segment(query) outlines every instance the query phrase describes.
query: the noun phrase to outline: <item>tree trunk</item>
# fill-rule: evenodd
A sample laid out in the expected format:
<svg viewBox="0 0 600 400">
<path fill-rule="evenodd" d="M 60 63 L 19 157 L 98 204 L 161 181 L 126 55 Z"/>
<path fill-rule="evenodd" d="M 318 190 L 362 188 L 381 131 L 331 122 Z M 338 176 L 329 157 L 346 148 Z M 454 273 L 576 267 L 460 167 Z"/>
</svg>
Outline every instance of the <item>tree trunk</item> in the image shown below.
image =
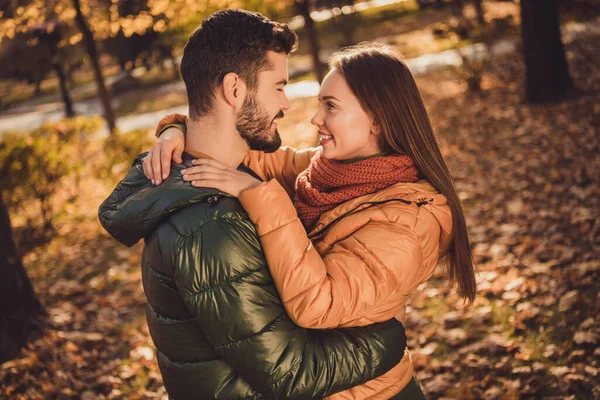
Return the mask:
<svg viewBox="0 0 600 400">
<path fill-rule="evenodd" d="M 38 79 L 37 79 L 35 83 L 34 96 L 35 97 L 39 97 L 41 94 L 41 90 L 42 78 Z"/>
<path fill-rule="evenodd" d="M 313 60 L 313 68 L 319 83 L 321 83 L 324 77 L 325 73 L 324 67 L 319 57 L 320 47 L 317 33 L 314 21 L 310 15 L 310 0 L 295 0 L 295 5 L 298 12 L 303 18 L 305 22 L 305 28 L 311 48 L 311 53 Z"/>
<path fill-rule="evenodd" d="M 174 56 L 171 56 L 170 61 L 171 59 L 172 68 L 172 72 L 173 80 L 178 80 L 179 78 L 179 67 Z"/>
<path fill-rule="evenodd" d="M 70 90 L 76 89 L 75 88 L 75 83 L 73 75 L 74 71 L 74 66 L 69 66 L 66 71 L 66 81 Z"/>
<path fill-rule="evenodd" d="M 453 0 L 451 5 L 451 9 L 454 16 L 460 20 L 464 19 L 464 5 L 462 0 Z"/>
<path fill-rule="evenodd" d="M 10 220 L 6 206 L 0 195 L 0 243 L 3 243 L 0 247 L 0 363 L 17 357 L 22 346 L 42 333 L 47 321 L 47 314 L 36 296 L 15 244 Z"/>
<path fill-rule="evenodd" d="M 80 0 L 73 0 L 73 4 L 76 11 L 76 22 L 83 35 L 85 45 L 92 64 L 98 88 L 98 94 L 100 97 L 104 110 L 104 117 L 106 120 L 111 133 L 115 133 L 116 129 L 116 123 L 114 113 L 112 108 L 110 96 L 106 88 L 100 65 L 99 58 L 92 32 L 89 28 L 84 16 L 83 16 L 80 5 Z"/>
<path fill-rule="evenodd" d="M 52 61 L 52 65 L 56 73 L 59 80 L 59 84 L 61 93 L 61 96 L 65 106 L 65 114 L 67 118 L 72 118 L 75 114 L 73 108 L 72 100 L 71 100 L 67 86 L 66 77 L 61 64 L 57 59 L 56 55 Z"/>
<path fill-rule="evenodd" d="M 563 44 L 561 38 L 558 11 L 558 0 L 521 0 L 521 25 L 523 45 L 523 51 L 526 70 L 526 101 L 532 104 L 557 102 L 565 99 L 574 87 L 568 68 Z"/>
<path fill-rule="evenodd" d="M 485 20 L 484 15 L 485 14 L 484 9 L 482 4 L 482 0 L 474 0 L 473 2 L 476 12 L 477 16 L 477 20 L 480 25 L 484 25 L 485 24 Z"/>
</svg>

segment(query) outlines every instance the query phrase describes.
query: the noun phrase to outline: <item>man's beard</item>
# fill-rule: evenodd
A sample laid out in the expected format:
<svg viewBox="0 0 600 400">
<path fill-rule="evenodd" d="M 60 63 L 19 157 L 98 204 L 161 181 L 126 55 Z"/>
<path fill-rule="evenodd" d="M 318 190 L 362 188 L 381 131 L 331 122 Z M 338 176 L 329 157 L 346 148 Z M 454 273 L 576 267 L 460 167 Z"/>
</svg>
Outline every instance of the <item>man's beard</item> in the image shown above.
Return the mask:
<svg viewBox="0 0 600 400">
<path fill-rule="evenodd" d="M 282 110 L 271 120 L 266 111 L 257 103 L 254 95 L 250 94 L 246 97 L 243 107 L 237 119 L 236 124 L 237 129 L 241 136 L 247 143 L 250 149 L 262 151 L 269 153 L 276 151 L 281 146 L 282 142 L 281 138 L 277 129 L 271 133 L 272 122 L 276 119 L 284 117 Z"/>
</svg>

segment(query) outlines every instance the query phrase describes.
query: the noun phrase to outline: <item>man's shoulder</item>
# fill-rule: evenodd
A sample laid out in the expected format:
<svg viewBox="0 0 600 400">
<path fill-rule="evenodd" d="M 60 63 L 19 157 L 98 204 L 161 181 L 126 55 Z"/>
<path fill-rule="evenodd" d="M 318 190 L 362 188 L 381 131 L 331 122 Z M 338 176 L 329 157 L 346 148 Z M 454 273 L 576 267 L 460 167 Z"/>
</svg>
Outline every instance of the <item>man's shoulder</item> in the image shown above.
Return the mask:
<svg viewBox="0 0 600 400">
<path fill-rule="evenodd" d="M 190 236 L 202 230 L 205 225 L 233 226 L 255 232 L 254 226 L 240 203 L 236 198 L 222 195 L 215 195 L 207 198 L 202 201 L 188 205 L 173 213 L 160 225 L 159 230 L 165 226 L 170 226 L 176 230 L 178 235 L 184 237 Z"/>
<path fill-rule="evenodd" d="M 201 291 L 212 287 L 217 283 L 229 282 L 240 276 L 251 274 L 263 285 L 272 283 L 258 234 L 253 224 L 235 197 L 224 197 L 190 205 L 173 213 L 159 226 L 154 237 L 147 239 L 147 245 L 159 251 L 162 258 L 170 261 L 178 276 L 183 296 L 192 296 L 198 293 L 198 283 Z"/>
</svg>

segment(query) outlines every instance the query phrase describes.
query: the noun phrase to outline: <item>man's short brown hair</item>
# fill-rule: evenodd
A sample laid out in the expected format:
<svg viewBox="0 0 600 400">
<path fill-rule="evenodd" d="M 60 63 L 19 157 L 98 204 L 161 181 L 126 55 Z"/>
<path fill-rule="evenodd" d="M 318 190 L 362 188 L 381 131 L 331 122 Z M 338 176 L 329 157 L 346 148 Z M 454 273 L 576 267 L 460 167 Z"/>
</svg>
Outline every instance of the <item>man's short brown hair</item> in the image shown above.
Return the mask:
<svg viewBox="0 0 600 400">
<path fill-rule="evenodd" d="M 197 119 L 209 113 L 213 106 L 215 89 L 221 84 L 225 75 L 232 72 L 238 74 L 244 81 L 250 90 L 255 90 L 259 72 L 272 68 L 267 55 L 267 51 L 289 54 L 297 48 L 297 36 L 287 25 L 275 22 L 258 13 L 237 9 L 220 10 L 206 18 L 203 22 L 191 35 L 185 47 L 181 65 L 181 73 L 187 89 L 190 119 Z"/>
</svg>

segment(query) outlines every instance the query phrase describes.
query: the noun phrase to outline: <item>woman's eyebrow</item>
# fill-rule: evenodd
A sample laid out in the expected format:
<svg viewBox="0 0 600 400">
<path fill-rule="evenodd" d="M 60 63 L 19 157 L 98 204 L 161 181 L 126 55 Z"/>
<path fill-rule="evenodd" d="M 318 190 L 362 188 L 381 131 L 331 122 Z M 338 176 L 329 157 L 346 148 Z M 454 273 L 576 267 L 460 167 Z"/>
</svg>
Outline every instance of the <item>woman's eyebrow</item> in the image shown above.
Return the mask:
<svg viewBox="0 0 600 400">
<path fill-rule="evenodd" d="M 332 99 L 337 101 L 341 101 L 340 100 L 333 96 L 329 95 L 328 96 L 324 96 L 320 97 L 319 98 L 320 101 Z"/>
<path fill-rule="evenodd" d="M 285 79 L 283 79 L 279 81 L 275 84 L 277 85 L 281 85 L 280 84 L 284 86 L 288 84 L 288 81 Z"/>
</svg>

